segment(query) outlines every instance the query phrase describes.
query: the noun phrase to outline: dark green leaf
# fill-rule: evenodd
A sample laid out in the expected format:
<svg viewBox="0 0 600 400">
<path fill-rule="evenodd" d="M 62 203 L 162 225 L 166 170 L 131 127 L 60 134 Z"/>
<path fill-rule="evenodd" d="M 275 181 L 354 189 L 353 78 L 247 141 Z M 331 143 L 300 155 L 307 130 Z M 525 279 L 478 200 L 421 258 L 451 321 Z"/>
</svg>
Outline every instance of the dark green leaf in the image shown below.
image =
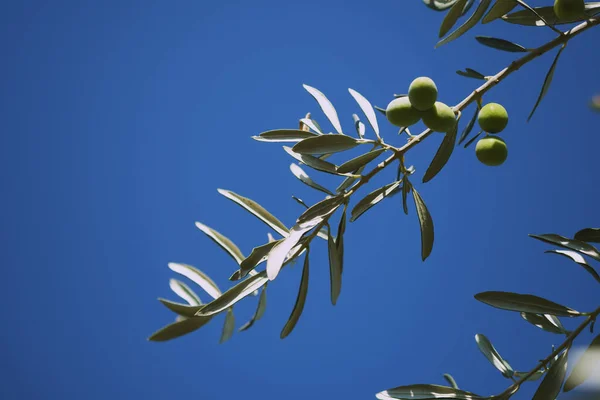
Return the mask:
<svg viewBox="0 0 600 400">
<path fill-rule="evenodd" d="M 430 165 L 424 175 L 423 179 L 423 183 L 428 182 L 439 173 L 446 164 L 452 154 L 455 145 L 457 133 L 457 128 L 458 124 L 455 124 L 455 126 L 450 132 L 446 133 Z"/>
<path fill-rule="evenodd" d="M 253 326 L 256 321 L 260 320 L 264 314 L 266 307 L 266 291 L 267 285 L 265 285 L 262 290 L 259 299 L 256 311 L 250 321 L 249 321 L 241 327 L 239 329 L 240 332 L 248 329 Z"/>
<path fill-rule="evenodd" d="M 331 191 L 312 180 L 308 175 L 302 168 L 295 164 L 291 164 L 290 167 L 291 172 L 293 173 L 295 177 L 308 186 L 325 193 L 329 195 L 335 195 Z"/>
<path fill-rule="evenodd" d="M 272 242 L 270 242 L 254 248 L 249 256 L 245 259 L 244 259 L 240 265 L 240 269 L 241 273 L 238 279 L 240 279 L 244 277 L 252 270 L 258 265 L 266 260 L 268 254 L 274 246 L 278 244 L 283 239 Z"/>
<path fill-rule="evenodd" d="M 556 65 L 561 54 L 565 47 L 564 44 L 559 50 L 556 55 L 552 64 L 545 77 L 542 88 L 537 99 L 535 104 L 531 112 L 528 117 L 527 122 L 531 119 L 542 99 L 543 99 L 547 92 L 549 88 L 552 81 Z"/>
<path fill-rule="evenodd" d="M 358 178 L 354 177 L 350 176 L 352 177 L 347 177 L 338 187 L 336 190 L 337 193 L 341 193 L 343 192 L 356 182 Z M 364 170 L 366 166 L 367 165 L 364 166 L 359 168 L 355 173 L 355 174 L 360 175 Z"/>
<path fill-rule="evenodd" d="M 354 158 L 344 163 L 338 167 L 338 172 L 343 173 L 353 173 L 361 167 L 367 164 L 372 161 L 385 151 L 385 149 L 380 148 L 361 155 Z"/>
<path fill-rule="evenodd" d="M 375 133 L 378 138 L 380 138 L 379 128 L 378 125 L 376 115 L 373 108 L 371 104 L 366 98 L 356 91 L 352 89 L 348 89 L 350 93 L 357 103 L 365 115 L 367 119 Z"/>
<path fill-rule="evenodd" d="M 571 372 L 564 385 L 564 392 L 570 391 L 585 382 L 589 378 L 596 367 L 599 363 L 600 359 L 600 335 L 597 335 L 593 340 L 589 346 L 575 364 Z"/>
<path fill-rule="evenodd" d="M 223 327 L 221 336 L 220 341 L 221 344 L 225 342 L 230 339 L 234 331 L 235 327 L 235 318 L 233 312 L 233 308 L 229 308 L 227 311 Z"/>
<path fill-rule="evenodd" d="M 408 216 L 408 195 L 412 189 L 412 185 L 406 176 L 404 178 L 404 182 L 402 188 L 402 200 L 403 210 L 406 216 L 407 214 Z"/>
<path fill-rule="evenodd" d="M 229 239 L 215 230 L 197 221 L 194 225 L 204 233 L 219 246 L 224 250 L 235 260 L 238 265 L 243 261 L 245 257 L 238 247 Z"/>
<path fill-rule="evenodd" d="M 425 261 L 430 254 L 432 250 L 434 242 L 434 225 L 430 214 L 423 200 L 418 192 L 413 187 L 412 190 L 413 197 L 419 220 L 421 233 L 421 252 L 422 260 Z"/>
<path fill-rule="evenodd" d="M 502 39 L 490 37 L 480 36 L 476 36 L 475 39 L 480 43 L 488 47 L 508 52 L 527 52 L 528 50 L 524 47 L 515 43 Z"/>
<path fill-rule="evenodd" d="M 556 234 L 550 234 L 534 235 L 530 234 L 529 236 L 539 240 L 565 248 L 576 251 L 600 261 L 600 254 L 596 248 L 592 246 L 585 242 L 580 241 L 575 239 L 569 239 Z"/>
<path fill-rule="evenodd" d="M 339 254 L 340 264 L 340 271 L 343 272 L 344 260 L 344 235 L 346 227 L 346 219 L 347 209 L 348 203 L 345 203 L 341 218 L 339 223 L 338 228 L 336 239 L 336 247 Z"/>
<path fill-rule="evenodd" d="M 586 228 L 577 232 L 574 237 L 575 239 L 580 241 L 587 242 L 600 243 L 600 228 Z"/>
<path fill-rule="evenodd" d="M 303 86 L 313 97 L 318 103 L 320 107 L 324 113 L 338 133 L 342 133 L 342 129 L 339 121 L 337 113 L 334 107 L 324 94 L 317 89 L 304 84 Z"/>
<path fill-rule="evenodd" d="M 507 310 L 514 311 L 538 314 L 549 314 L 557 316 L 571 317 L 581 315 L 578 311 L 572 309 L 534 295 L 497 291 L 489 291 L 480 293 L 475 295 L 475 299 L 496 308 Z"/>
<path fill-rule="evenodd" d="M 200 305 L 191 305 L 174 302 L 161 298 L 157 299 L 170 310 L 175 313 L 182 316 L 187 317 L 191 317 L 195 316 L 196 312 L 200 310 L 204 306 Z"/>
<path fill-rule="evenodd" d="M 548 371 L 534 395 L 532 400 L 541 400 L 556 399 L 559 393 L 566 375 L 567 365 L 568 349 L 566 349 Z"/>
<path fill-rule="evenodd" d="M 249 212 L 269 226 L 282 236 L 286 237 L 289 231 L 284 224 L 260 205 L 252 200 L 239 195 L 229 190 L 222 189 L 218 189 L 218 192 L 227 198 L 240 206 Z"/>
<path fill-rule="evenodd" d="M 439 34 L 439 38 L 441 38 L 448 33 L 455 24 L 462 14 L 465 6 L 468 0 L 457 0 L 454 4 L 450 10 L 446 15 L 440 27 Z"/>
<path fill-rule="evenodd" d="M 216 298 L 221 295 L 221 291 L 213 280 L 201 271 L 189 265 L 180 263 L 169 263 L 168 266 L 171 270 L 184 276 L 191 280 L 198 285 L 208 293 L 211 297 Z"/>
<path fill-rule="evenodd" d="M 501 372 L 504 377 L 508 378 L 512 377 L 514 372 L 512 368 L 507 361 L 503 359 L 486 336 L 482 334 L 475 335 L 475 339 L 479 349 L 489 362 Z"/>
<path fill-rule="evenodd" d="M 152 334 L 148 339 L 150 341 L 154 341 L 158 342 L 171 340 L 192 332 L 203 326 L 210 321 L 213 317 L 194 317 L 181 320 L 164 327 Z"/>
<path fill-rule="evenodd" d="M 327 198 L 315 204 L 305 211 L 297 220 L 297 224 L 301 224 L 308 221 L 312 220 L 316 218 L 325 218 L 332 214 L 342 203 L 344 200 L 344 196 L 336 196 L 334 197 Z"/>
<path fill-rule="evenodd" d="M 305 155 L 294 152 L 291 148 L 284 146 L 284 150 L 293 157 L 297 160 L 306 165 L 316 170 L 336 175 L 339 175 L 337 171 L 337 166 L 333 164 L 326 161 L 320 159 L 311 155 Z"/>
<path fill-rule="evenodd" d="M 342 278 L 341 263 L 342 261 L 337 247 L 332 235 L 331 231 L 329 232 L 328 249 L 329 262 L 330 274 L 330 293 L 331 301 L 332 305 L 336 305 L 336 303 L 341 291 Z"/>
<path fill-rule="evenodd" d="M 466 67 L 465 71 L 456 71 L 457 74 L 462 76 L 465 77 L 472 78 L 480 80 L 486 80 L 485 75 L 482 74 L 477 71 L 474 70 Z"/>
<path fill-rule="evenodd" d="M 479 133 L 465 143 L 464 148 L 466 148 L 471 145 L 471 144 L 481 136 L 482 132 L 481 130 Z"/>
<path fill-rule="evenodd" d="M 497 0 L 492 6 L 489 11 L 482 20 L 482 24 L 488 23 L 500 18 L 511 11 L 517 6 L 517 2 L 514 0 Z"/>
<path fill-rule="evenodd" d="M 391 183 L 377 189 L 368 194 L 355 205 L 351 212 L 350 222 L 354 222 L 356 220 L 364 213 L 372 207 L 388 196 L 400 185 L 401 181 L 396 181 Z"/>
<path fill-rule="evenodd" d="M 545 315 L 534 314 L 534 313 L 521 312 L 521 317 L 528 322 L 537 327 L 551 333 L 560 334 L 566 334 L 567 332 L 562 324 L 559 319 L 555 316 L 547 314 Z"/>
<path fill-rule="evenodd" d="M 461 36 L 476 25 L 482 17 L 485 12 L 490 4 L 491 0 L 481 0 L 476 10 L 466 22 L 458 28 L 445 38 L 438 42 L 435 47 L 437 48 L 454 40 Z"/>
<path fill-rule="evenodd" d="M 502 19 L 507 22 L 520 25 L 531 26 L 544 26 L 545 24 L 538 16 L 529 10 L 525 9 L 503 16 Z M 557 18 L 554 12 L 553 6 L 547 6 L 545 7 L 538 7 L 532 8 L 546 21 L 552 25 L 570 24 L 573 23 L 583 21 L 586 17 L 579 17 L 574 19 L 560 20 Z M 585 5 L 587 17 L 591 17 L 600 12 L 600 2 L 590 2 Z"/>
<path fill-rule="evenodd" d="M 593 276 L 596 281 L 600 283 L 600 276 L 593 267 L 588 264 L 582 255 L 574 251 L 568 250 L 549 250 L 545 253 L 553 253 L 565 256 L 581 266 L 589 273 Z"/>
<path fill-rule="evenodd" d="M 456 389 L 460 389 L 459 388 L 454 378 L 450 374 L 446 373 L 443 376 L 446 381 L 450 384 L 452 388 Z"/>
<path fill-rule="evenodd" d="M 356 147 L 359 143 L 356 139 L 346 135 L 338 134 L 332 134 L 328 135 L 323 135 L 310 138 L 303 140 L 292 147 L 292 150 L 298 154 L 311 155 L 327 153 L 333 153 L 345 151 Z"/>
<path fill-rule="evenodd" d="M 527 381 L 534 381 L 538 380 L 544 375 L 545 371 L 546 370 L 540 369 L 542 370 L 537 370 L 534 374 L 527 378 Z M 514 371 L 513 377 L 518 380 L 523 379 L 527 374 L 528 376 L 528 372 L 526 372 Z"/>
<path fill-rule="evenodd" d="M 284 129 L 280 130 L 273 130 L 261 133 L 257 136 L 253 136 L 252 138 L 258 141 L 271 142 L 295 142 L 311 137 L 318 136 L 315 134 L 307 131 L 299 130 Z"/>
<path fill-rule="evenodd" d="M 298 295 L 291 314 L 289 318 L 281 332 L 280 338 L 283 339 L 289 335 L 292 331 L 296 325 L 303 311 L 306 299 L 308 289 L 309 277 L 309 253 L 308 248 L 305 257 L 301 280 Z"/>
<path fill-rule="evenodd" d="M 476 107 L 473 116 L 469 122 L 465 127 L 458 142 L 459 146 L 468 136 L 472 130 L 474 126 L 478 116 L 479 112 L 479 107 Z"/>
<path fill-rule="evenodd" d="M 415 384 L 413 385 L 402 386 L 386 390 L 376 394 L 376 398 L 380 400 L 405 399 L 432 400 L 450 399 L 459 400 L 485 400 L 482 397 L 473 393 L 445 386 L 426 384 Z"/>
</svg>

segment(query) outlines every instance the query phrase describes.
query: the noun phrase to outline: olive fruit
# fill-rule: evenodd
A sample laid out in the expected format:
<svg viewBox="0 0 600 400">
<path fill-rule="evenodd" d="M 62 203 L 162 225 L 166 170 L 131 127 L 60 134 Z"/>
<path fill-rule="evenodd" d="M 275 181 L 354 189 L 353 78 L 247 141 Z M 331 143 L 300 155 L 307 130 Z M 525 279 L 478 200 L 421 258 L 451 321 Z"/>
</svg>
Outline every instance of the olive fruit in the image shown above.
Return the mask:
<svg viewBox="0 0 600 400">
<path fill-rule="evenodd" d="M 507 146 L 503 139 L 496 136 L 486 136 L 478 141 L 475 150 L 476 156 L 480 162 L 488 166 L 498 166 L 504 163 L 508 154 Z"/>
<path fill-rule="evenodd" d="M 480 126 L 483 131 L 490 133 L 498 133 L 502 131 L 507 126 L 508 122 L 508 114 L 505 108 L 501 105 L 497 103 L 487 103 L 479 112 L 478 117 L 478 121 Z"/>
<path fill-rule="evenodd" d="M 427 77 L 419 77 L 412 81 L 409 87 L 408 96 L 410 102 L 414 108 L 420 111 L 425 111 L 433 107 L 438 95 L 438 90 L 433 80 Z"/>
<path fill-rule="evenodd" d="M 423 123 L 431 130 L 439 132 L 448 132 L 453 129 L 456 123 L 455 115 L 452 109 L 444 103 L 436 101 L 431 109 L 428 110 L 421 113 L 422 115 Z"/>
<path fill-rule="evenodd" d="M 418 122 L 421 118 L 421 113 L 411 105 L 408 97 L 401 97 L 393 100 L 389 103 L 386 109 L 386 116 L 390 123 L 399 127 L 408 127 Z"/>
<path fill-rule="evenodd" d="M 555 14 L 559 20 L 567 21 L 571 20 L 575 20 L 585 15 L 585 5 L 584 0 L 555 0 L 553 8 Z"/>
</svg>

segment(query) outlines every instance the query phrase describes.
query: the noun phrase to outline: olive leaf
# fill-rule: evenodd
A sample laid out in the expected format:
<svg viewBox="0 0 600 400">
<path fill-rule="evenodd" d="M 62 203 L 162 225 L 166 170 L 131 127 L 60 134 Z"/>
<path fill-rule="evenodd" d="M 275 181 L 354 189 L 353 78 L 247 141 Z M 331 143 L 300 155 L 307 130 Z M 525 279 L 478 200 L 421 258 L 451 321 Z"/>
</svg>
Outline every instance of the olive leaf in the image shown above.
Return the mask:
<svg viewBox="0 0 600 400">
<path fill-rule="evenodd" d="M 518 4 L 515 0 L 496 0 L 496 1 L 482 20 L 482 24 L 488 23 L 500 18 L 514 9 Z"/>
<path fill-rule="evenodd" d="M 326 188 L 312 180 L 308 175 L 301 167 L 293 163 L 289 166 L 291 171 L 295 177 L 308 186 L 325 193 L 329 195 L 335 195 Z"/>
<path fill-rule="evenodd" d="M 378 124 L 376 116 L 373 107 L 369 101 L 362 95 L 356 91 L 352 89 L 348 89 L 350 94 L 355 100 L 365 115 L 375 134 L 379 139 L 380 136 Z"/>
<path fill-rule="evenodd" d="M 500 291 L 488 291 L 474 295 L 475 299 L 496 308 L 505 310 L 539 314 L 549 314 L 558 316 L 572 317 L 582 315 L 577 311 L 572 309 L 534 295 L 513 293 Z"/>
<path fill-rule="evenodd" d="M 514 372 L 512 368 L 507 361 L 503 359 L 486 336 L 482 334 L 475 335 L 475 339 L 479 349 L 482 353 L 490 362 L 490 363 L 500 371 L 504 377 L 508 378 L 512 377 Z"/>
<path fill-rule="evenodd" d="M 444 399 L 467 400 L 486 400 L 482 397 L 473 393 L 445 386 L 429 384 L 415 384 L 413 385 L 402 386 L 380 392 L 376 394 L 376 398 L 380 400 L 407 399 L 431 400 Z"/>
<path fill-rule="evenodd" d="M 297 153 L 287 146 L 283 146 L 284 150 L 294 158 L 298 161 L 316 170 L 336 175 L 338 175 L 337 166 L 329 162 L 320 159 L 311 155 L 301 154 Z"/>
<path fill-rule="evenodd" d="M 363 166 L 367 164 L 372 161 L 385 151 L 385 149 L 381 148 L 380 149 L 376 149 L 356 157 L 340 165 L 337 170 L 341 173 L 353 173 Z"/>
<path fill-rule="evenodd" d="M 184 283 L 178 280 L 174 279 L 169 279 L 169 285 L 172 291 L 184 300 L 191 306 L 197 306 L 202 304 L 202 303 L 198 295 L 188 286 Z"/>
<path fill-rule="evenodd" d="M 476 25 L 482 17 L 485 12 L 490 4 L 491 0 L 481 0 L 476 10 L 466 22 L 450 34 L 436 44 L 435 49 L 454 40 L 461 36 Z"/>
<path fill-rule="evenodd" d="M 221 344 L 225 342 L 230 339 L 233 334 L 235 327 L 235 318 L 233 313 L 233 309 L 230 307 L 227 311 L 222 331 L 221 337 L 219 343 Z"/>
<path fill-rule="evenodd" d="M 477 106 L 473 115 L 473 116 L 467 125 L 466 125 L 461 134 L 458 144 L 459 145 L 466 139 L 472 130 L 474 126 L 478 116 L 479 112 L 479 107 Z"/>
<path fill-rule="evenodd" d="M 413 197 L 420 225 L 421 235 L 421 252 L 422 260 L 425 261 L 429 256 L 432 250 L 434 242 L 434 227 L 432 218 L 422 198 L 413 186 L 412 191 Z"/>
<path fill-rule="evenodd" d="M 534 381 L 538 380 L 543 376 L 546 371 L 544 369 L 540 369 L 540 370 L 535 371 L 532 375 L 527 378 L 527 381 Z M 513 377 L 518 380 L 522 379 L 530 373 L 526 372 L 514 371 Z"/>
<path fill-rule="evenodd" d="M 186 277 L 198 285 L 208 293 L 212 297 L 215 299 L 221 295 L 221 291 L 213 280 L 201 271 L 192 266 L 187 264 L 177 263 L 170 262 L 172 263 L 168 263 L 168 267 L 173 271 L 182 275 Z"/>
<path fill-rule="evenodd" d="M 330 273 L 330 293 L 331 301 L 332 305 L 336 305 L 339 296 L 341 292 L 342 276 L 342 272 L 341 268 L 342 259 L 335 241 L 330 231 L 329 233 L 328 248 L 329 265 Z"/>
<path fill-rule="evenodd" d="M 286 237 L 289 231 L 287 227 L 279 220 L 260 205 L 251 199 L 241 196 L 229 190 L 221 189 L 217 189 L 219 193 L 240 206 L 252 214 L 270 227 L 282 236 Z"/>
<path fill-rule="evenodd" d="M 292 147 L 292 151 L 299 154 L 306 155 L 310 155 L 341 152 L 354 148 L 360 144 L 356 139 L 346 135 L 338 134 L 332 134 L 330 135 L 323 135 L 305 139 L 299 142 Z"/>
<path fill-rule="evenodd" d="M 560 321 L 557 317 L 553 315 L 545 314 L 540 315 L 535 313 L 521 312 L 521 317 L 526 321 L 539 328 L 551 333 L 560 334 L 564 334 L 568 333 Z"/>
<path fill-rule="evenodd" d="M 441 38 L 447 34 L 452 28 L 456 23 L 462 14 L 465 6 L 468 0 L 457 0 L 454 4 L 443 20 L 439 30 L 439 38 Z"/>
<path fill-rule="evenodd" d="M 406 176 L 403 178 L 404 182 L 402 188 L 402 200 L 403 210 L 406 216 L 407 214 L 408 216 L 408 195 L 412 189 L 412 185 Z"/>
<path fill-rule="evenodd" d="M 472 78 L 480 80 L 486 80 L 485 75 L 481 74 L 481 73 L 470 68 L 465 68 L 465 71 L 459 71 L 461 70 L 456 71 L 457 74 L 462 76 L 465 77 Z"/>
<path fill-rule="evenodd" d="M 374 109 L 378 111 L 384 115 L 385 117 L 386 115 L 386 109 L 376 106 L 374 106 Z"/>
<path fill-rule="evenodd" d="M 343 192 L 356 182 L 358 178 L 356 177 L 351 176 L 346 178 L 345 178 L 343 182 L 336 188 L 336 193 L 341 193 Z M 364 165 L 357 170 L 355 172 L 359 177 L 361 173 L 362 173 L 366 166 L 367 165 Z"/>
<path fill-rule="evenodd" d="M 217 231 L 199 222 L 195 222 L 196 227 L 200 230 L 224 250 L 239 264 L 243 261 L 245 257 L 239 248 L 228 238 L 223 235 Z"/>
<path fill-rule="evenodd" d="M 559 50 L 556 55 L 552 64 L 545 77 L 542 87 L 535 104 L 531 112 L 528 117 L 527 122 L 531 119 L 542 99 L 543 99 L 547 92 L 549 88 L 552 81 L 555 69 L 560 56 L 565 47 L 564 43 L 563 45 Z"/>
<path fill-rule="evenodd" d="M 476 36 L 475 39 L 481 44 L 485 46 L 504 51 L 509 52 L 528 52 L 529 50 L 524 47 L 520 45 L 503 39 L 484 36 Z"/>
<path fill-rule="evenodd" d="M 585 382 L 591 375 L 596 365 L 598 365 L 600 353 L 600 335 L 597 335 L 575 364 L 570 374 L 566 380 L 564 386 L 563 391 L 566 392 L 570 391 Z"/>
<path fill-rule="evenodd" d="M 574 235 L 574 239 L 585 242 L 589 242 L 600 243 L 600 228 L 586 228 L 579 231 Z"/>
<path fill-rule="evenodd" d="M 571 250 L 574 250 L 578 252 L 600 261 L 600 254 L 596 248 L 589 244 L 575 239 L 569 239 L 556 234 L 548 234 L 536 235 L 530 234 L 529 236 L 536 239 Z"/>
<path fill-rule="evenodd" d="M 366 128 L 365 127 L 364 123 L 361 122 L 359 118 L 356 114 L 352 114 L 352 115 L 354 121 L 354 125 L 358 135 L 361 139 L 364 138 Z"/>
<path fill-rule="evenodd" d="M 153 333 L 147 340 L 157 342 L 166 341 L 177 338 L 197 330 L 209 322 L 213 317 L 193 317 L 191 318 L 187 318 L 168 325 Z"/>
<path fill-rule="evenodd" d="M 423 179 L 423 183 L 429 182 L 433 178 L 439 173 L 446 164 L 451 156 L 454 149 L 456 140 L 457 132 L 457 128 L 458 124 L 455 124 L 454 128 L 450 132 L 446 133 L 431 163 L 425 173 Z"/>
<path fill-rule="evenodd" d="M 600 276 L 593 267 L 588 264 L 582 255 L 574 251 L 568 250 L 549 250 L 544 253 L 552 253 L 561 255 L 566 257 L 570 259 L 581 266 L 589 273 L 593 276 L 596 281 L 600 283 Z"/>
<path fill-rule="evenodd" d="M 539 400 L 556 399 L 559 393 L 566 375 L 567 367 L 568 349 L 563 352 L 555 363 L 551 366 L 531 400 Z"/>
<path fill-rule="evenodd" d="M 258 141 L 269 142 L 296 142 L 310 137 L 314 137 L 319 136 L 308 131 L 298 130 L 280 129 L 282 130 L 275 130 L 267 131 L 262 133 L 257 136 L 252 136 L 252 138 Z"/>
<path fill-rule="evenodd" d="M 322 130 L 318 123 L 312 119 L 310 118 L 304 118 L 299 121 L 301 122 L 318 134 L 323 134 Z M 307 136 L 305 137 L 309 137 L 311 136 Z"/>
<path fill-rule="evenodd" d="M 554 25 L 569 24 L 582 21 L 586 19 L 586 17 L 592 17 L 600 12 L 600 2 L 589 2 L 585 4 L 585 16 L 561 20 L 560 21 L 554 12 L 553 6 L 538 7 L 534 7 L 535 13 L 532 13 L 529 9 L 521 10 L 501 17 L 504 21 L 509 23 L 527 26 L 536 26 L 538 27 L 545 26 L 544 20 L 549 24 Z"/>
<path fill-rule="evenodd" d="M 338 229 L 335 241 L 336 247 L 339 254 L 340 264 L 340 271 L 343 272 L 344 261 L 343 256 L 344 258 L 344 236 L 346 228 L 346 219 L 347 209 L 348 203 L 345 203 L 344 206 L 338 227 Z"/>
<path fill-rule="evenodd" d="M 255 322 L 261 319 L 264 314 L 266 307 L 266 289 L 268 285 L 263 286 L 256 310 L 253 316 L 249 321 L 239 328 L 240 332 L 248 329 L 253 326 Z"/>
<path fill-rule="evenodd" d="M 173 302 L 166 299 L 160 298 L 158 300 L 166 307 L 171 311 L 181 316 L 186 317 L 194 317 L 197 312 L 204 306 L 200 305 L 191 305 Z"/>
<path fill-rule="evenodd" d="M 445 373 L 443 376 L 446 381 L 450 384 L 452 388 L 456 389 L 460 389 L 459 388 L 455 380 L 451 374 Z"/>
<path fill-rule="evenodd" d="M 344 196 L 336 196 L 327 198 L 317 203 L 310 207 L 306 210 L 299 216 L 297 220 L 297 224 L 301 224 L 316 218 L 321 218 L 325 219 L 334 212 L 341 205 L 344 200 Z"/>
<path fill-rule="evenodd" d="M 251 271 L 262 262 L 266 261 L 268 253 L 270 252 L 272 248 L 278 244 L 282 239 L 274 241 L 253 248 L 251 254 L 245 259 L 244 259 L 240 265 L 240 273 L 237 277 L 237 279 L 231 279 L 236 280 L 243 278 Z"/>
<path fill-rule="evenodd" d="M 364 213 L 388 196 L 401 184 L 401 180 L 399 180 L 386 185 L 375 190 L 368 194 L 362 199 L 357 203 L 351 211 L 351 215 L 350 222 L 354 222 L 356 220 Z"/>
<path fill-rule="evenodd" d="M 303 86 L 311 95 L 317 102 L 324 113 L 338 133 L 342 133 L 342 129 L 340 124 L 336 110 L 332 104 L 322 92 L 317 89 L 305 84 Z"/>
<path fill-rule="evenodd" d="M 303 268 L 301 280 L 297 298 L 289 318 L 282 330 L 280 336 L 281 339 L 283 339 L 291 333 L 295 327 L 303 311 L 306 300 L 308 288 L 309 278 L 309 248 L 307 247 Z"/>
<path fill-rule="evenodd" d="M 469 146 L 476 140 L 480 137 L 483 132 L 484 131 L 480 131 L 479 133 L 472 138 L 467 141 L 464 146 L 464 148 L 467 148 Z"/>
</svg>

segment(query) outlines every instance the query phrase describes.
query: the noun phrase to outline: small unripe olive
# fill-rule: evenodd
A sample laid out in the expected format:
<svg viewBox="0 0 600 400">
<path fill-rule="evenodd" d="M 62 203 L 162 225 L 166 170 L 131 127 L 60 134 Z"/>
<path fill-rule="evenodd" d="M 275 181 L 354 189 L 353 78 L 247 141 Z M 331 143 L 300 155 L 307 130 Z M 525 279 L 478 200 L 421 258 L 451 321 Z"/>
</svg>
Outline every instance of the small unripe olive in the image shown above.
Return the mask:
<svg viewBox="0 0 600 400">
<path fill-rule="evenodd" d="M 421 113 L 412 106 L 408 98 L 409 97 L 401 97 L 393 100 L 389 103 L 386 109 L 386 116 L 390 123 L 399 127 L 408 127 L 418 122 L 421 118 Z"/>
<path fill-rule="evenodd" d="M 453 129 L 456 123 L 455 115 L 452 109 L 444 103 L 436 101 L 431 109 L 422 112 L 422 118 L 425 125 L 430 129 L 437 132 L 448 132 Z"/>
<path fill-rule="evenodd" d="M 508 122 L 508 114 L 505 108 L 501 105 L 497 103 L 487 103 L 479 112 L 478 117 L 478 121 L 480 126 L 483 131 L 490 133 L 498 133 L 502 131 L 507 126 Z"/>
<path fill-rule="evenodd" d="M 560 20 L 566 21 L 571 20 L 575 20 L 585 15 L 585 4 L 584 0 L 555 0 L 553 9 L 555 14 L 558 18 Z"/>
<path fill-rule="evenodd" d="M 479 161 L 488 166 L 498 166 L 504 163 L 508 154 L 507 146 L 503 139 L 496 136 L 486 136 L 478 141 L 475 150 L 476 155 Z"/>
<path fill-rule="evenodd" d="M 438 95 L 438 90 L 433 80 L 427 77 L 419 77 L 412 81 L 409 87 L 408 95 L 411 105 L 416 109 L 420 111 L 425 111 L 433 107 Z"/>
</svg>

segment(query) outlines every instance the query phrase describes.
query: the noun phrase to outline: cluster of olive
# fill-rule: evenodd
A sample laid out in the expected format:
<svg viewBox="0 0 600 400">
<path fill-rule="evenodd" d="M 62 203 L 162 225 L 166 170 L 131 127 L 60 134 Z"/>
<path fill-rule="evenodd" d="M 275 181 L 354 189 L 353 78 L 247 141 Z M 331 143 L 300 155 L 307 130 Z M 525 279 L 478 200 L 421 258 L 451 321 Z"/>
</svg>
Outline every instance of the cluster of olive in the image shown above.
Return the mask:
<svg viewBox="0 0 600 400">
<path fill-rule="evenodd" d="M 482 130 L 488 134 L 485 137 L 479 140 L 476 146 L 475 151 L 478 160 L 484 164 L 490 166 L 497 166 L 503 164 L 507 157 L 508 153 L 507 146 L 504 140 L 497 136 L 498 133 L 504 130 L 508 123 L 508 114 L 505 108 L 501 105 L 497 103 L 488 103 L 478 112 L 478 122 Z"/>
</svg>

